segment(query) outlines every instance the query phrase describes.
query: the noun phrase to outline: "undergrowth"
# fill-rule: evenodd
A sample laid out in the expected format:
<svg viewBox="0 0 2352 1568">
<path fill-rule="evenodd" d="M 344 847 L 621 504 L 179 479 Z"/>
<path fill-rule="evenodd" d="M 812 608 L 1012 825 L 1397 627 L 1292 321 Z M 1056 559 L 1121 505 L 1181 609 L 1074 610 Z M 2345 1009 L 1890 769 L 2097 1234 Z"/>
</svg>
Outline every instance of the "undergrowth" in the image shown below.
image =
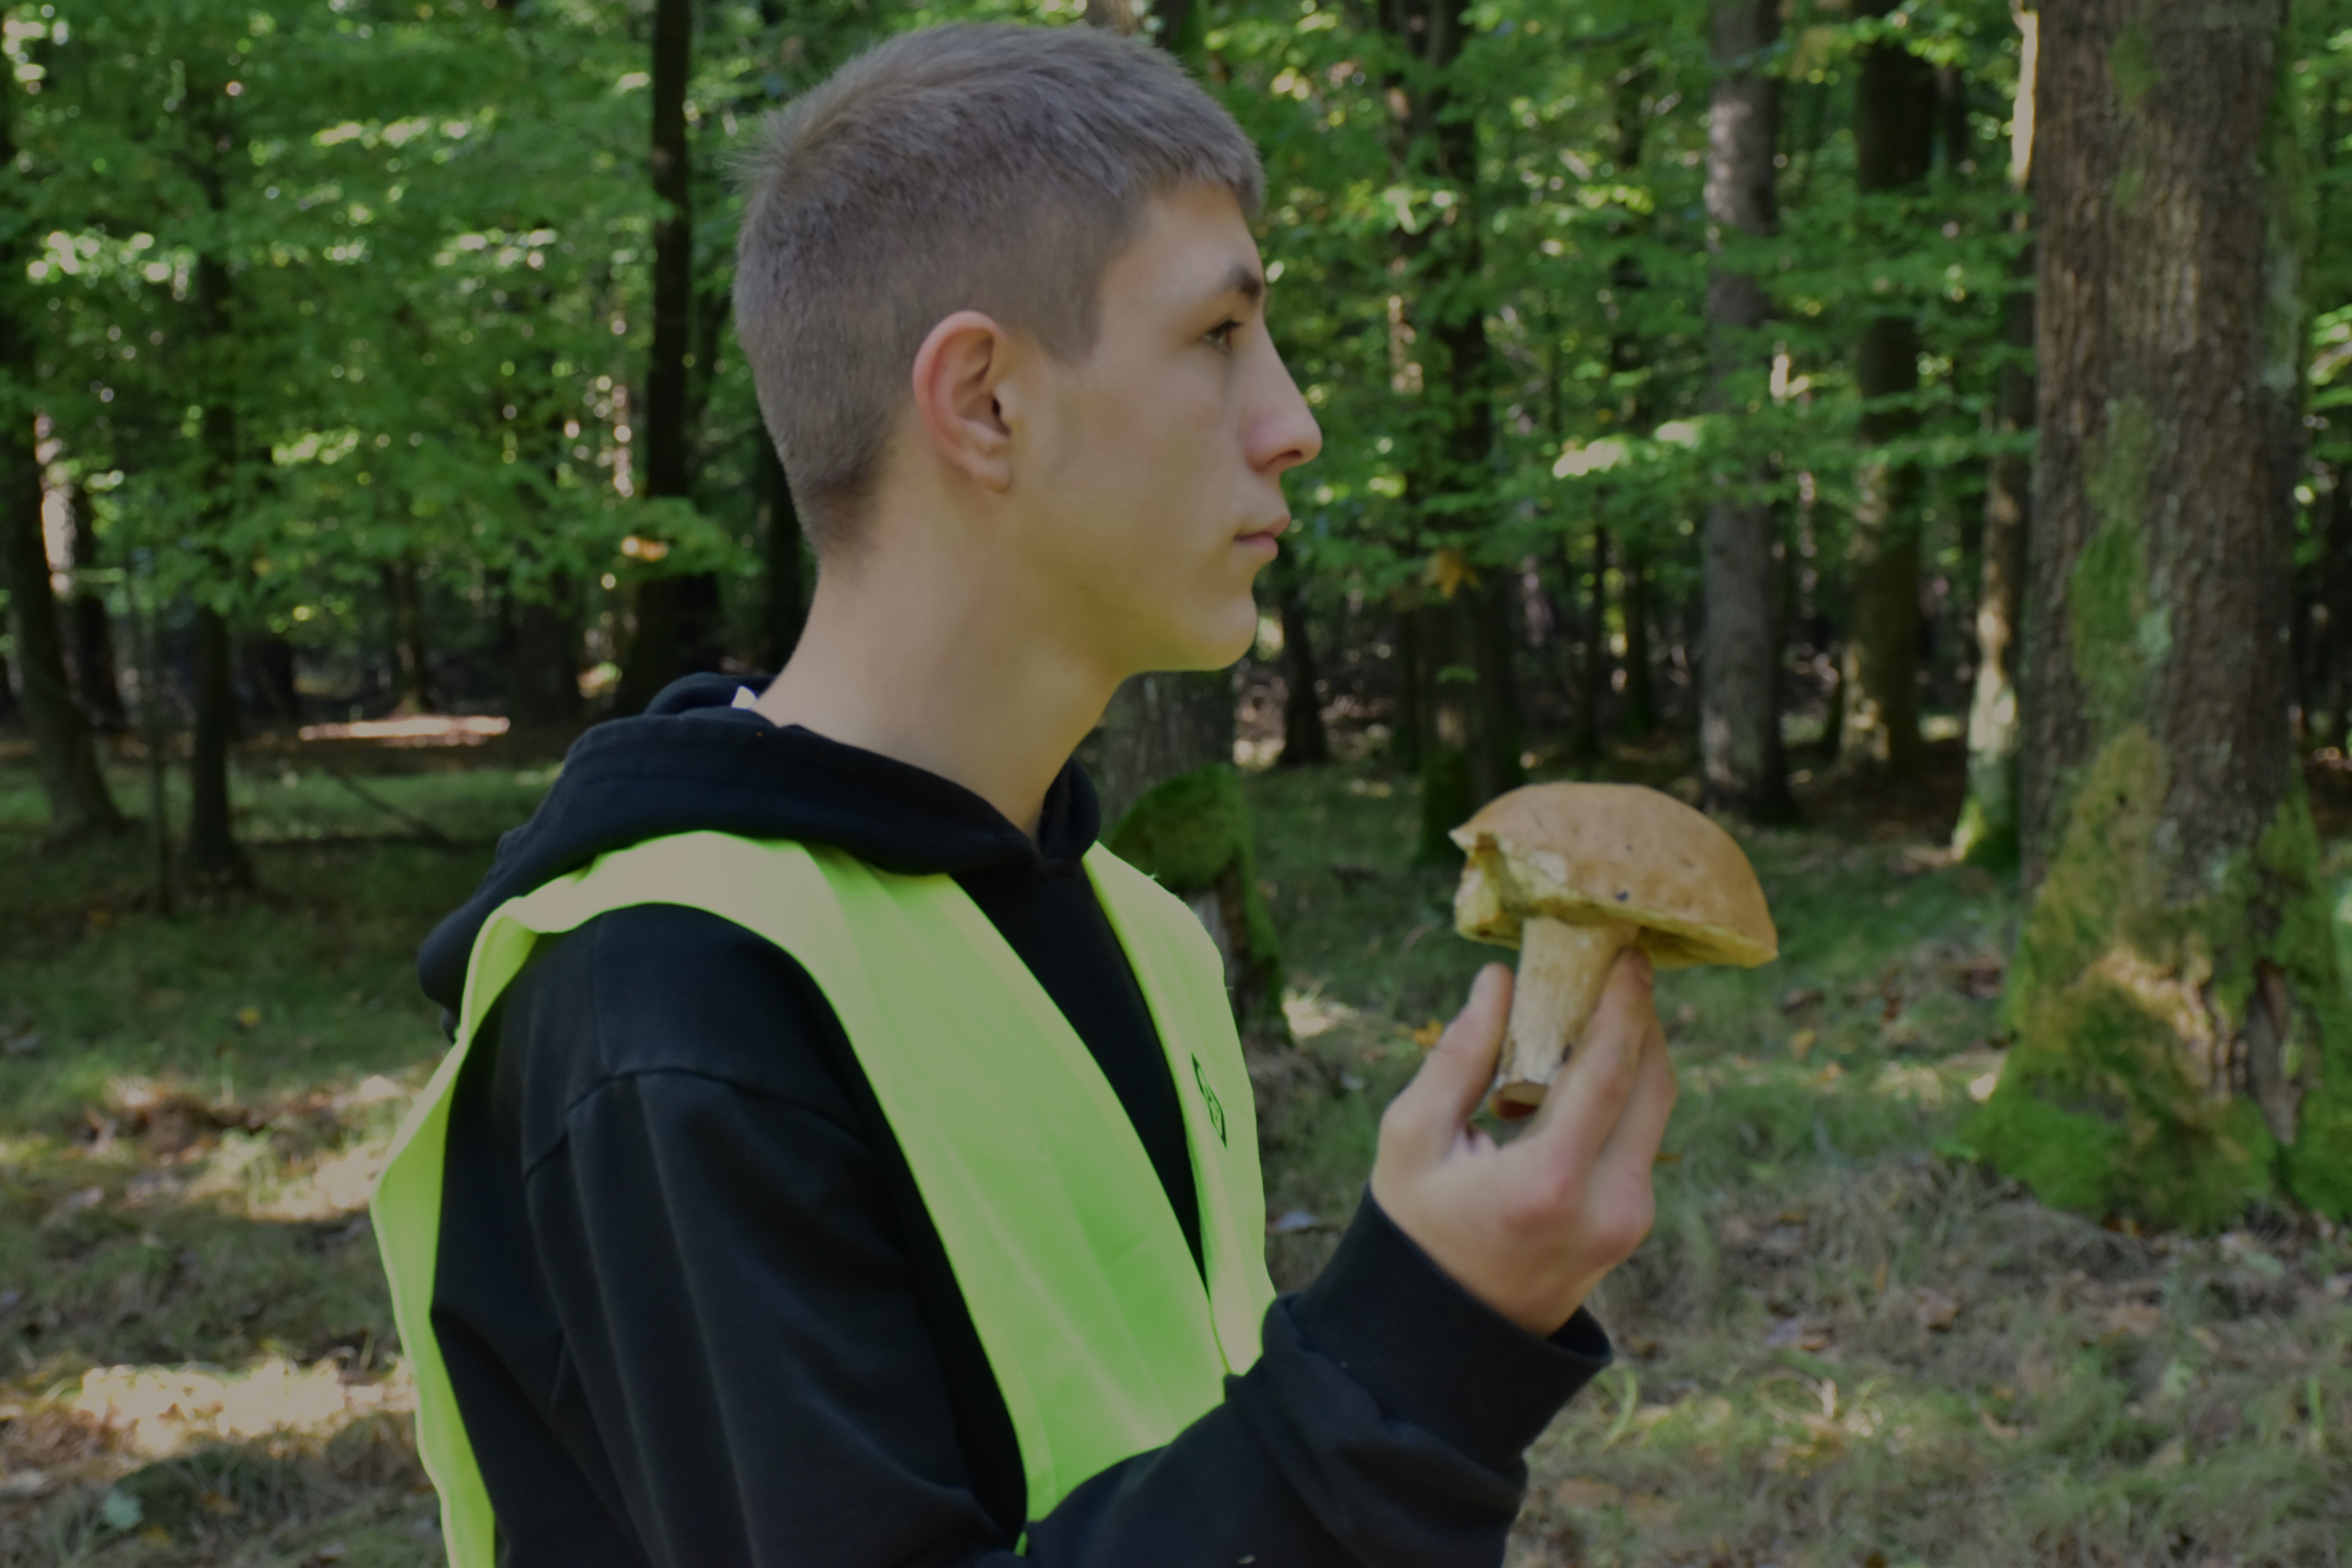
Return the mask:
<svg viewBox="0 0 2352 1568">
<path fill-rule="evenodd" d="M 2352 1552 L 2352 1248 L 2314 1225 L 2261 1211 L 2214 1240 L 2136 1236 L 2045 1209 L 1975 1163 L 1958 1131 L 2003 1059 L 1997 1002 L 2018 910 L 2004 882 L 1947 859 L 1927 830 L 1885 821 L 1747 836 L 1783 939 L 1775 965 L 1665 974 L 1657 993 L 1682 1079 L 1651 1240 L 1594 1298 L 1619 1359 L 1534 1448 L 1515 1568 L 1590 1565 L 2335 1564 Z M 28 773 L 0 772 L 0 1568 L 184 1564 L 420 1567 L 439 1561 L 434 1508 L 407 1434 L 407 1394 L 363 1205 L 390 1130 L 442 1047 L 436 1012 L 415 990 L 415 946 L 478 879 L 496 834 L 524 816 L 551 775 L 544 764 L 362 773 L 366 798 L 288 758 L 241 773 L 236 796 L 263 888 L 162 917 L 148 907 L 146 847 L 134 840 L 40 854 Z M 1451 872 L 1410 864 L 1418 816 L 1412 784 L 1358 763 L 1248 776 L 1263 894 L 1282 935 L 1296 1049 L 1258 1058 L 1274 1270 L 1284 1289 L 1313 1277 L 1360 1197 L 1378 1115 L 1494 951 L 1451 934 Z"/>
</svg>

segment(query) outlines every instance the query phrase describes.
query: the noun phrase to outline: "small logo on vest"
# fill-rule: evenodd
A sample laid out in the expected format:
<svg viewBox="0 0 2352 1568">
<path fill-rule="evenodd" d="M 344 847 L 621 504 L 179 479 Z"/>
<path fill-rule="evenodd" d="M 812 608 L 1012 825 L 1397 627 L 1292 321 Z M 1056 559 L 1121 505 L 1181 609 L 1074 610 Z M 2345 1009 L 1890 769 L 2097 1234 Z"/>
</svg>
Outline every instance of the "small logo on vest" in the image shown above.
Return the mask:
<svg viewBox="0 0 2352 1568">
<path fill-rule="evenodd" d="M 1226 1144 L 1226 1128 L 1224 1112 L 1217 1096 L 1206 1081 L 1204 1070 L 1196 1056 L 1192 1058 L 1194 1069 L 1196 1083 L 1204 1098 L 1213 1127 L 1222 1145 Z"/>
</svg>

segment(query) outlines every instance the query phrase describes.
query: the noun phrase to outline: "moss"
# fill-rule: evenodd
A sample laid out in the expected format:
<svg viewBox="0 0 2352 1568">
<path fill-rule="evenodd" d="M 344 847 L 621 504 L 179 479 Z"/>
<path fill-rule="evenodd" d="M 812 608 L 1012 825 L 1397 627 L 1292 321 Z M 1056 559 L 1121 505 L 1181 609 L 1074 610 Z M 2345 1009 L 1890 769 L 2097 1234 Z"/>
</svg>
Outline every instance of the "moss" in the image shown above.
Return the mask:
<svg viewBox="0 0 2352 1568">
<path fill-rule="evenodd" d="M 2138 711 L 2147 672 L 2169 651 L 2169 626 L 2162 610 L 2148 606 L 2146 552 L 2146 502 L 2156 442 L 2153 420 L 2144 402 L 2130 396 L 2109 404 L 2105 431 L 2092 441 L 2086 490 L 2099 526 L 2080 554 L 2068 579 L 2069 631 L 2073 666 L 2101 731 L 2109 731 Z"/>
<path fill-rule="evenodd" d="M 2161 79 L 2161 73 L 2156 59 L 2152 36 L 2147 26 L 2135 24 L 2121 28 L 2109 52 L 2109 69 L 2120 106 L 2127 115 L 2134 111 Z"/>
<path fill-rule="evenodd" d="M 1230 872 L 1240 889 L 1246 957 L 1255 965 L 1280 965 L 1280 949 L 1274 921 L 1259 889 L 1253 833 L 1238 775 L 1229 763 L 1213 763 L 1162 782 L 1139 798 L 1105 841 L 1112 851 L 1186 899 L 1216 888 Z"/>
<path fill-rule="evenodd" d="M 1962 862 L 2001 873 L 2013 870 L 2019 864 L 2021 847 L 2019 828 L 2015 816 L 2013 795 L 1997 795 L 1972 789 L 1965 803 L 1954 832 L 1951 848 Z"/>
<path fill-rule="evenodd" d="M 1968 1139 L 2000 1168 L 2028 1182 L 2046 1202 L 2101 1215 L 2115 1213 L 2199 1230 L 2228 1223 L 2250 1198 L 2271 1195 L 2273 1144 L 2252 1102 L 2208 1095 L 2203 1077 L 2235 1033 L 2252 965 L 2242 938 L 2247 912 L 2240 886 L 2185 906 L 2168 901 L 2159 830 L 2167 772 L 2160 749 L 2144 727 L 2130 726 L 2108 742 L 2085 772 L 2061 842 L 2021 938 L 2006 1008 L 2016 1040 L 1997 1092 L 1972 1121 Z"/>
<path fill-rule="evenodd" d="M 2054 1205 L 2200 1231 L 2231 1224 L 2250 1199 L 2286 1195 L 2331 1214 L 2352 1213 L 2352 1079 L 2342 1042 L 2352 1041 L 2320 876 L 2317 837 L 2300 791 L 2285 802 L 2254 852 L 2223 868 L 2203 898 L 2170 898 L 2162 807 L 2168 773 L 2161 750 L 2144 727 L 2129 726 L 2107 742 L 2084 774 L 2062 841 L 2021 934 L 2005 1007 L 2016 1042 L 1997 1091 L 1969 1125 L 1968 1142 Z M 2275 964 L 2315 1026 L 2320 1060 L 2302 1066 L 2305 1090 L 2293 1145 L 2280 1147 L 2250 1095 L 2210 1090 L 2246 1026 L 2260 963 Z"/>
<path fill-rule="evenodd" d="M 2305 1059 L 2287 1061 L 2288 1073 L 2304 1086 L 2295 1140 L 2280 1156 L 2282 1184 L 2299 1203 L 2336 1218 L 2352 1218 L 2352 1002 L 2347 1002 L 2315 826 L 2299 775 L 2256 848 L 2253 861 L 2262 886 L 2276 910 L 2276 926 L 2263 955 L 2278 967 L 2293 996 L 2312 1027 L 2299 1032 L 2313 1047 Z"/>
</svg>

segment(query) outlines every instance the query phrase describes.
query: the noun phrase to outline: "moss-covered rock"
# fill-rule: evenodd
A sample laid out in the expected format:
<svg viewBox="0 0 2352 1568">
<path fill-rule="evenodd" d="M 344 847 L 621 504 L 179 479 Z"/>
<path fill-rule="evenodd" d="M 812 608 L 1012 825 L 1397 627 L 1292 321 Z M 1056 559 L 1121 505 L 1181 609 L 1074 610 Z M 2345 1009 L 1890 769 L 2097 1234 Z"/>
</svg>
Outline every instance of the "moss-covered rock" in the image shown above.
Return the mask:
<svg viewBox="0 0 2352 1568">
<path fill-rule="evenodd" d="M 1213 763 L 1162 782 L 1138 799 L 1104 842 L 1114 852 L 1189 902 L 1213 895 L 1225 927 L 1220 945 L 1234 954 L 1235 973 L 1227 976 L 1241 1022 L 1278 1023 L 1281 1019 L 1281 951 L 1273 919 L 1258 887 L 1253 831 L 1236 772 L 1229 763 Z"/>
</svg>

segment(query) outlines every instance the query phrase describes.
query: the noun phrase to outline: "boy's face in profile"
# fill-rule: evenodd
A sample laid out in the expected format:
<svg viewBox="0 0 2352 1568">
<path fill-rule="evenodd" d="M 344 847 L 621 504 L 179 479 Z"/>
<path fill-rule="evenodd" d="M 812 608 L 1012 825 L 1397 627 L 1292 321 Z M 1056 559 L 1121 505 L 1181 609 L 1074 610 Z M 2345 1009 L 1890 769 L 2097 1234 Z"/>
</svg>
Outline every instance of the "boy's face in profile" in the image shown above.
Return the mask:
<svg viewBox="0 0 2352 1568">
<path fill-rule="evenodd" d="M 1111 262 L 1101 282 L 1101 331 L 1090 360 L 1065 371 L 1037 353 L 1012 374 L 1031 394 L 1010 400 L 1012 488 L 1003 495 L 1007 543 L 1022 556 L 1024 574 L 1046 590 L 1039 607 L 1068 620 L 1063 634 L 1121 675 L 1147 670 L 1222 668 L 1246 653 L 1256 634 L 1253 578 L 1277 552 L 1272 538 L 1288 521 L 1279 475 L 1320 452 L 1320 430 L 1266 331 L 1257 250 L 1234 195 L 1223 187 L 1190 185 L 1152 204 L 1141 237 Z"/>
</svg>

